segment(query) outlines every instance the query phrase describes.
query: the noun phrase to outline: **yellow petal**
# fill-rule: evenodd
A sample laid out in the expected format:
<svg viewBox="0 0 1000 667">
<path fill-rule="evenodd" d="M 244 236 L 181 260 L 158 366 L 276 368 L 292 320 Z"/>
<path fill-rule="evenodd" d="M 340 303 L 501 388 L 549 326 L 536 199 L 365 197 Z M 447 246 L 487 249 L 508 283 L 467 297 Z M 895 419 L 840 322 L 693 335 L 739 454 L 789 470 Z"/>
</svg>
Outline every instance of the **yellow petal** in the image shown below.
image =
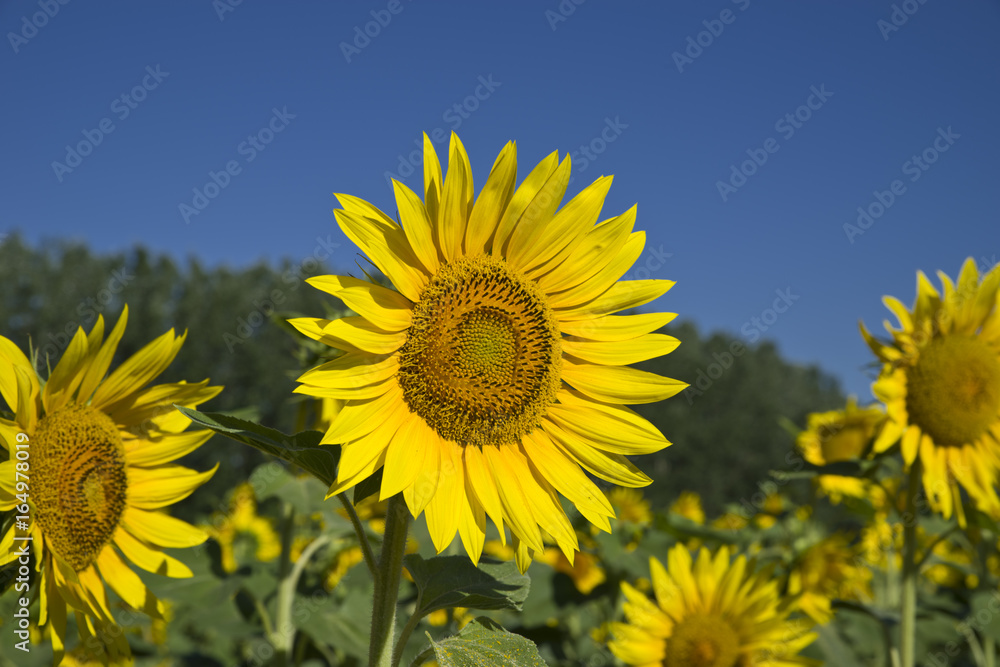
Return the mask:
<svg viewBox="0 0 1000 667">
<path fill-rule="evenodd" d="M 485 513 L 482 506 L 470 499 L 474 498 L 470 480 L 466 476 L 465 485 L 460 502 L 460 512 L 458 529 L 461 540 L 466 551 L 473 563 L 477 564 L 480 559 L 485 539 Z"/>
<path fill-rule="evenodd" d="M 451 261 L 462 254 L 462 245 L 469 216 L 469 209 L 472 205 L 473 183 L 471 169 L 465 149 L 457 135 L 452 131 L 449 152 L 449 163 L 442 194 L 442 203 L 437 230 L 438 245 L 446 261 Z"/>
<path fill-rule="evenodd" d="M 117 402 L 122 401 L 135 394 L 168 367 L 179 351 L 186 337 L 186 333 L 176 337 L 173 328 L 142 348 L 123 363 L 108 376 L 95 391 L 91 404 L 95 409 L 107 411 L 112 410 Z"/>
<path fill-rule="evenodd" d="M 465 247 L 467 253 L 471 256 L 487 252 L 491 241 L 513 193 L 516 179 L 516 145 L 512 142 L 508 142 L 495 161 L 486 183 L 474 205 L 466 231 Z"/>
<path fill-rule="evenodd" d="M 511 247 L 511 264 L 521 266 L 529 277 L 536 278 L 549 268 L 558 266 L 567 258 L 574 255 L 596 223 L 614 177 L 602 176 L 588 186 L 556 213 L 549 224 L 537 226 L 529 232 L 524 240 L 519 240 L 516 232 Z"/>
<path fill-rule="evenodd" d="M 565 309 L 555 309 L 555 316 L 560 320 L 573 320 L 588 319 L 601 316 L 644 305 L 666 293 L 675 283 L 669 280 L 649 279 L 651 280 L 620 281 L 616 283 L 600 296 L 587 303 Z"/>
<path fill-rule="evenodd" d="M 558 152 L 553 152 L 540 162 L 513 193 L 496 229 L 491 250 L 494 256 L 505 256 L 509 239 L 515 227 L 528 207 L 549 180 L 558 166 Z"/>
<path fill-rule="evenodd" d="M 416 256 L 427 270 L 434 274 L 439 269 L 440 261 L 434 239 L 434 218 L 430 217 L 428 210 L 416 194 L 405 185 L 393 179 L 392 182 L 400 218 L 404 232 Z"/>
<path fill-rule="evenodd" d="M 433 144 L 427 134 L 423 132 L 423 164 L 424 174 L 425 204 L 430 220 L 436 224 L 439 214 L 443 181 L 440 163 Z"/>
<path fill-rule="evenodd" d="M 548 295 L 550 306 L 554 308 L 567 308 L 589 302 L 603 294 L 624 275 L 640 256 L 645 242 L 645 232 L 637 232 L 630 235 L 622 249 L 606 260 L 598 263 L 599 269 L 594 275 L 581 284 L 563 292 Z"/>
<path fill-rule="evenodd" d="M 135 573 L 122 560 L 112 548 L 107 547 L 102 550 L 97 559 L 96 563 L 102 577 L 125 602 L 135 609 L 142 610 L 150 608 L 156 608 L 156 599 Z"/>
<path fill-rule="evenodd" d="M 210 479 L 219 467 L 219 462 L 212 468 L 202 474 L 181 466 L 161 466 L 151 469 L 128 467 L 128 503 L 132 506 L 149 510 L 158 509 L 177 502 L 185 498 Z"/>
<path fill-rule="evenodd" d="M 411 301 L 416 302 L 427 281 L 427 277 L 421 264 L 414 253 L 403 231 L 396 226 L 390 226 L 385 223 L 356 215 L 342 210 L 335 210 L 335 217 L 342 230 L 390 280 L 395 288 Z"/>
<path fill-rule="evenodd" d="M 405 413 L 402 392 L 397 383 L 389 383 L 389 387 L 384 395 L 372 399 L 348 401 L 333 420 L 323 439 L 323 444 L 344 444 L 358 439 L 372 432 L 396 414 Z"/>
<path fill-rule="evenodd" d="M 476 446 L 463 447 L 463 459 L 466 470 L 467 479 L 472 493 L 469 497 L 470 503 L 474 501 L 482 507 L 497 528 L 501 540 L 505 545 L 506 539 L 503 524 L 503 511 L 496 485 L 490 472 L 482 450 Z"/>
<path fill-rule="evenodd" d="M 639 487 L 648 485 L 653 481 L 622 455 L 604 452 L 595 448 L 574 434 L 564 430 L 549 420 L 543 420 L 543 429 L 552 438 L 552 442 L 567 456 L 591 473 L 610 482 L 627 487 Z"/>
<path fill-rule="evenodd" d="M 310 385 L 349 389 L 384 382 L 393 377 L 398 369 L 399 363 L 398 355 L 374 356 L 370 354 L 348 352 L 334 360 L 320 365 L 299 376 L 298 381 Z"/>
<path fill-rule="evenodd" d="M 340 299 L 351 309 L 384 331 L 399 331 L 410 326 L 412 318 L 412 305 L 410 301 L 397 292 L 364 280 L 343 276 L 327 275 L 309 278 L 306 282 L 316 288 L 327 292 Z"/>
<path fill-rule="evenodd" d="M 519 251 L 524 245 L 532 243 L 532 237 L 542 229 L 549 227 L 564 195 L 568 184 L 571 168 L 571 160 L 568 154 L 536 193 L 534 193 L 529 202 L 520 213 L 514 224 L 505 252 L 509 262 L 514 269 L 523 269 L 524 255 Z M 517 202 L 516 192 L 505 217 L 514 209 Z"/>
<path fill-rule="evenodd" d="M 212 437 L 212 430 L 197 430 L 177 434 L 171 434 L 155 437 L 127 440 L 123 443 L 125 448 L 127 461 L 130 465 L 141 466 L 153 466 L 163 464 L 175 460 L 196 449 Z"/>
<path fill-rule="evenodd" d="M 620 215 L 602 222 L 588 231 L 577 248 L 555 269 L 538 279 L 539 286 L 547 292 L 553 293 L 573 289 L 585 283 L 620 252 L 629 238 L 635 223 L 637 206 L 633 206 L 624 213 Z"/>
<path fill-rule="evenodd" d="M 662 334 L 647 334 L 627 341 L 592 341 L 568 339 L 564 338 L 561 342 L 564 353 L 569 354 L 591 363 L 603 365 L 627 365 L 640 362 L 670 353 L 681 343 L 674 337 Z"/>
<path fill-rule="evenodd" d="M 512 532 L 520 541 L 536 551 L 543 551 L 544 547 L 537 523 L 529 508 L 530 504 L 522 488 L 521 479 L 531 473 L 523 466 L 518 466 L 515 458 L 511 457 L 507 447 L 485 447 L 483 451 L 503 507 L 505 519 L 511 527 Z"/>
<path fill-rule="evenodd" d="M 551 485 L 574 504 L 584 517 L 596 525 L 607 525 L 607 517 L 614 517 L 614 511 L 605 494 L 587 477 L 578 464 L 553 443 L 550 437 L 539 429 L 525 436 L 525 450 L 528 460 Z"/>
<path fill-rule="evenodd" d="M 128 308 L 126 304 L 115 326 L 106 340 L 102 344 L 100 339 L 95 340 L 96 347 L 91 347 L 96 353 L 87 369 L 79 390 L 79 399 L 84 402 L 88 401 L 107 373 L 125 329 L 128 316 Z M 102 319 L 99 315 L 98 321 L 103 330 Z M 95 331 L 99 328 L 95 325 Z"/>
<path fill-rule="evenodd" d="M 58 364 L 52 372 L 42 391 L 42 401 L 46 414 L 59 410 L 71 400 L 74 391 L 82 380 L 83 376 L 80 370 L 87 357 L 88 350 L 87 343 L 87 337 L 82 328 L 78 328 L 61 358 Z"/>
<path fill-rule="evenodd" d="M 422 427 L 424 423 L 419 416 L 410 415 L 392 439 L 387 448 L 379 500 L 384 500 L 401 492 L 415 481 L 422 469 L 425 457 L 432 456 L 432 449 L 436 454 L 437 441 L 434 432 Z"/>
<path fill-rule="evenodd" d="M 562 374 L 563 379 L 579 391 L 599 401 L 623 404 L 634 404 L 656 402 L 670 397 L 678 393 L 689 385 L 686 383 L 629 367 L 601 366 L 579 362 L 564 356 Z"/>
<path fill-rule="evenodd" d="M 12 411 L 16 413 L 18 409 L 17 380 L 12 368 L 19 367 L 31 376 L 35 376 L 35 372 L 30 362 L 24 353 L 11 341 L 5 337 L 0 336 L 0 364 L 5 364 L 8 368 L 0 368 L 0 393 Z"/>
<path fill-rule="evenodd" d="M 464 498 L 465 479 L 464 468 L 461 464 L 459 446 L 447 442 L 441 449 L 441 463 L 436 490 L 426 507 L 426 518 L 428 530 L 437 553 L 441 553 L 451 543 L 458 528 Z"/>
<path fill-rule="evenodd" d="M 206 540 L 208 536 L 204 531 L 185 522 L 162 513 L 143 510 L 131 506 L 126 508 L 122 516 L 121 525 L 129 532 L 137 538 L 154 545 L 170 548 L 185 548 L 200 544 Z"/>
<path fill-rule="evenodd" d="M 396 351 L 402 346 L 406 339 L 406 331 L 388 332 L 380 329 L 364 318 L 359 316 L 350 316 L 334 320 L 324 327 L 323 333 L 337 342 L 333 346 L 346 351 L 359 350 L 373 354 L 388 354 Z"/>
<path fill-rule="evenodd" d="M 398 229 L 399 227 L 396 221 L 375 206 L 368 202 L 355 196 L 339 193 L 334 193 L 344 210 L 355 215 L 373 219 L 385 225 L 391 229 Z"/>
<path fill-rule="evenodd" d="M 563 334 L 596 341 L 619 341 L 630 340 L 648 334 L 661 328 L 676 318 L 676 313 L 650 313 L 620 316 L 608 316 L 591 319 L 559 322 L 559 329 Z"/>
<path fill-rule="evenodd" d="M 432 444 L 425 451 L 422 461 L 414 461 L 413 465 L 417 468 L 417 475 L 413 480 L 403 491 L 404 500 L 416 518 L 429 504 L 437 492 L 444 466 L 444 458 L 448 450 L 457 446 L 444 440 L 418 417 L 416 425 L 415 439 Z"/>
<path fill-rule="evenodd" d="M 609 409 L 599 409 L 577 405 L 569 406 L 556 404 L 549 407 L 547 416 L 564 430 L 574 433 L 582 439 L 605 451 L 628 455 L 653 453 L 671 445 L 655 428 L 648 429 L 637 427 L 631 419 L 627 419 Z"/>
</svg>

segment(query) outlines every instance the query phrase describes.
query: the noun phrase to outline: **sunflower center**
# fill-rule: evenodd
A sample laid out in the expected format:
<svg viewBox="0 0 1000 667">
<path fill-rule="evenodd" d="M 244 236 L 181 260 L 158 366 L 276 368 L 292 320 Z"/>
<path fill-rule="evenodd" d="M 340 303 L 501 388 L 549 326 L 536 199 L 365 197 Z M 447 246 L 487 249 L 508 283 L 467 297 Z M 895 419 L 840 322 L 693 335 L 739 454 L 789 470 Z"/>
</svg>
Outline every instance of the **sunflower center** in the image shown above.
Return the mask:
<svg viewBox="0 0 1000 667">
<path fill-rule="evenodd" d="M 931 340 L 920 353 L 919 360 L 908 373 L 906 405 L 910 420 L 933 438 L 936 445 L 957 446 L 975 442 L 1000 416 L 1000 360 L 995 352 L 978 338 L 950 336 Z"/>
<path fill-rule="evenodd" d="M 674 628 L 672 635 L 668 638 L 664 666 L 707 667 L 735 667 L 740 657 L 740 645 L 739 638 L 731 626 L 721 617 L 714 615 L 694 615 L 686 618 Z"/>
<path fill-rule="evenodd" d="M 512 444 L 539 425 L 560 384 L 561 345 L 550 309 L 533 283 L 509 269 L 503 260 L 490 257 L 461 258 L 445 266 L 426 286 L 414 308 L 407 340 L 401 349 L 398 378 L 406 404 L 443 438 L 465 445 Z"/>
<path fill-rule="evenodd" d="M 863 426 L 856 424 L 839 424 L 835 426 L 820 429 L 819 433 L 823 458 L 828 463 L 849 460 L 860 456 L 867 442 L 868 437 Z"/>
<path fill-rule="evenodd" d="M 81 571 L 94 562 L 101 551 L 109 542 L 126 507 L 127 483 L 124 449 L 118 428 L 106 414 L 87 406 L 71 406 L 47 415 L 39 422 L 34 438 L 32 464 L 35 517 L 51 549 L 76 571 Z"/>
</svg>

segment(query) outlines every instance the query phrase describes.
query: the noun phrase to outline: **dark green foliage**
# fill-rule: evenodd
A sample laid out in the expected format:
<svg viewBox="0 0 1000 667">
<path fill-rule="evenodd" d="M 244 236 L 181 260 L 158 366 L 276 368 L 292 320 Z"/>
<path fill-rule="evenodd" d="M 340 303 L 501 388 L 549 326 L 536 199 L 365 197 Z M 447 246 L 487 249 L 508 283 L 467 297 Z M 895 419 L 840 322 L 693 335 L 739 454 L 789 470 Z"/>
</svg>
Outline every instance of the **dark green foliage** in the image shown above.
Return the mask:
<svg viewBox="0 0 1000 667">
<path fill-rule="evenodd" d="M 748 347 L 739 338 L 718 332 L 702 339 L 693 323 L 685 322 L 665 329 L 682 343 L 673 353 L 638 365 L 643 369 L 690 383 L 692 387 L 663 402 L 633 408 L 652 421 L 674 445 L 656 454 L 634 460 L 655 482 L 644 491 L 656 507 L 662 507 L 684 490 L 698 491 L 709 516 L 717 515 L 725 504 L 751 500 L 771 480 L 769 470 L 791 470 L 794 466 L 793 439 L 780 423 L 783 417 L 802 427 L 809 412 L 841 408 L 845 402 L 836 380 L 816 367 L 803 367 L 782 360 L 774 344 L 767 341 Z M 787 490 L 803 486 L 789 484 Z"/>
</svg>

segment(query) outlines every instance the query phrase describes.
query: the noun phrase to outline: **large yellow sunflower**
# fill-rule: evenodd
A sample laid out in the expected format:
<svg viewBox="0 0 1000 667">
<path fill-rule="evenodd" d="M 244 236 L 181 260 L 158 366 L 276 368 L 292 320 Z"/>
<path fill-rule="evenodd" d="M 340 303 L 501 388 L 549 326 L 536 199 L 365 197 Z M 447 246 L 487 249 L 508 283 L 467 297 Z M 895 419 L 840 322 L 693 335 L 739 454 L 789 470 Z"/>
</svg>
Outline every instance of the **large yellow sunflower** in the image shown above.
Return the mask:
<svg viewBox="0 0 1000 667">
<path fill-rule="evenodd" d="M 206 533 L 160 511 L 167 506 L 186 497 L 215 472 L 200 473 L 169 463 L 197 448 L 212 435 L 206 430 L 184 432 L 191 421 L 173 408 L 173 403 L 194 407 L 216 395 L 222 387 L 209 387 L 207 381 L 146 386 L 172 362 L 185 338 L 168 331 L 107 374 L 127 321 L 127 307 L 106 341 L 102 316 L 88 335 L 80 327 L 47 380 L 41 380 L 28 358 L 9 340 L 0 336 L 0 391 L 14 418 L 0 418 L 0 440 L 10 459 L 0 464 L 0 511 L 14 510 L 28 518 L 11 526 L 0 542 L 0 565 L 21 558 L 22 545 L 30 545 L 37 573 L 31 588 L 40 598 L 39 626 L 50 623 L 56 665 L 65 655 L 67 611 L 74 611 L 82 645 L 104 663 L 131 664 L 128 645 L 111 612 L 105 583 L 128 604 L 157 618 L 163 607 L 121 557 L 148 571 L 172 577 L 191 577 L 191 570 L 159 549 L 189 547 L 205 541 Z"/>
<path fill-rule="evenodd" d="M 623 404 L 655 402 L 680 392 L 687 384 L 626 366 L 673 351 L 679 341 L 655 331 L 673 319 L 675 314 L 612 315 L 657 299 L 674 284 L 664 279 L 619 281 L 643 251 L 644 233 L 633 231 L 636 208 L 596 224 L 612 178 L 600 178 L 559 209 L 570 175 L 570 160 L 552 152 L 516 187 L 516 150 L 512 142 L 501 151 L 481 192 L 475 199 L 469 157 L 453 133 L 445 179 L 432 143 L 424 136 L 424 200 L 400 182 L 393 182 L 400 224 L 368 202 L 338 194 L 343 210 L 334 211 L 341 229 L 391 281 L 395 290 L 353 277 L 325 276 L 309 279 L 310 284 L 337 297 L 359 315 L 332 320 L 303 318 L 290 321 L 303 333 L 346 354 L 299 377 L 301 394 L 349 399 L 325 435 L 323 443 L 344 445 L 333 493 L 345 490 L 383 468 L 381 499 L 402 493 L 414 517 L 424 511 L 434 544 L 441 551 L 458 532 L 471 559 L 478 561 L 485 536 L 485 518 L 489 516 L 503 537 L 505 525 L 511 532 L 519 566 L 526 569 L 532 552 L 543 552 L 542 531 L 552 536 L 570 560 L 577 545 L 576 534 L 560 503 L 559 493 L 568 498 L 588 520 L 607 531 L 614 510 L 584 470 L 620 486 L 639 487 L 652 481 L 624 457 L 654 452 L 669 444 L 653 426 Z"/>
<path fill-rule="evenodd" d="M 721 547 L 713 556 L 707 548 L 701 548 L 695 562 L 685 545 L 677 545 L 668 552 L 667 569 L 655 558 L 649 559 L 655 602 L 626 582 L 621 585 L 626 601 L 623 606 L 628 623 L 612 623 L 610 629 L 615 638 L 608 644 L 613 654 L 627 664 L 649 667 L 791 667 L 818 663 L 798 655 L 816 636 L 809 631 L 813 623 L 807 619 L 788 618 L 795 607 L 792 599 L 781 597 L 777 582 L 764 571 L 756 571 L 742 554 L 732 561 L 728 547 Z"/>
<path fill-rule="evenodd" d="M 998 302 L 1000 267 L 996 267 L 980 281 L 974 260 L 966 260 L 956 286 L 949 277 L 939 271 L 944 295 L 937 291 L 922 272 L 918 272 L 916 303 L 911 311 L 893 297 L 884 297 L 884 304 L 897 316 L 899 328 L 884 324 L 892 339 L 887 343 L 878 342 L 861 324 L 861 332 L 874 353 L 884 364 L 872 390 L 887 406 L 888 420 L 873 448 L 882 452 L 899 440 L 907 468 L 920 456 L 923 484 L 931 507 L 948 519 L 954 510 L 961 525 L 965 523 L 960 491 L 963 487 L 977 507 L 995 518 L 1000 517 L 1000 502 L 995 487 L 1000 469 L 1000 308 Z"/>
</svg>

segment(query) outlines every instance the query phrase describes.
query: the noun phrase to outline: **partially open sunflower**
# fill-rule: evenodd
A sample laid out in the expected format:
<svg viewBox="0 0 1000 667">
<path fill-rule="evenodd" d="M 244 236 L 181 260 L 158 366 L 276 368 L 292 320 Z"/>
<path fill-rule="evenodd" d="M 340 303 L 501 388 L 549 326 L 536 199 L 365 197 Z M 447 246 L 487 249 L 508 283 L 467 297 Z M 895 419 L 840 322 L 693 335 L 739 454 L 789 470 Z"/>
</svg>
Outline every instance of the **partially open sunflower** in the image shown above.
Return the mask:
<svg viewBox="0 0 1000 667">
<path fill-rule="evenodd" d="M 185 341 L 171 330 L 154 340 L 108 374 L 112 359 L 126 327 L 127 306 L 106 341 L 102 316 L 87 336 L 80 327 L 46 381 L 39 377 L 32 363 L 14 343 L 0 335 L 0 392 L 15 419 L 0 418 L 0 440 L 10 459 L 0 464 L 0 512 L 28 506 L 25 521 L 12 524 L 0 542 L 0 565 L 19 559 L 22 545 L 29 545 L 38 575 L 33 587 L 40 594 L 39 626 L 50 624 L 56 665 L 64 657 L 68 611 L 74 612 L 82 646 L 96 659 L 107 664 L 131 664 L 129 646 L 111 611 L 105 583 L 127 604 L 156 618 L 162 616 L 162 606 L 126 562 L 126 558 L 141 569 L 171 577 L 190 577 L 192 570 L 160 549 L 191 547 L 206 540 L 205 532 L 166 514 L 162 509 L 184 498 L 210 478 L 216 469 L 201 473 L 169 463 L 201 446 L 212 434 L 208 430 L 184 431 L 191 421 L 174 409 L 173 404 L 195 407 L 222 390 L 205 382 L 147 385 L 167 368 Z"/>
<path fill-rule="evenodd" d="M 332 276 L 312 278 L 309 283 L 337 297 L 359 315 L 332 320 L 303 318 L 290 321 L 304 334 L 345 352 L 341 357 L 301 375 L 298 393 L 348 400 L 322 442 L 344 445 L 333 494 L 351 487 L 382 468 L 381 499 L 402 493 L 414 517 L 425 511 L 434 545 L 442 551 L 458 532 L 472 560 L 480 559 L 488 515 L 502 536 L 509 527 L 519 567 L 526 568 L 532 553 L 544 551 L 543 533 L 552 537 L 571 561 L 578 542 L 559 499 L 563 494 L 594 524 L 608 531 L 612 505 L 584 471 L 622 486 L 639 487 L 652 481 L 624 457 L 657 451 L 669 444 L 655 427 L 623 404 L 656 402 L 680 392 L 687 384 L 626 366 L 671 352 L 679 341 L 657 331 L 676 316 L 668 313 L 613 315 L 659 298 L 674 284 L 666 279 L 619 281 L 644 250 L 644 233 L 633 231 L 636 208 L 596 224 L 612 178 L 603 176 L 559 209 L 570 175 L 570 160 L 551 153 L 516 187 L 516 146 L 511 142 L 501 151 L 481 192 L 475 198 L 471 170 L 463 145 L 453 133 L 446 179 L 429 138 L 424 137 L 424 198 L 394 181 L 399 223 L 369 203 L 347 195 L 337 195 L 344 209 L 334 212 L 341 229 L 391 282 L 394 290 L 359 278 Z"/>
<path fill-rule="evenodd" d="M 887 421 L 873 448 L 883 452 L 898 441 L 907 467 L 920 460 L 924 487 L 931 507 L 948 519 L 955 512 L 961 525 L 965 524 L 961 493 L 963 487 L 978 508 L 996 518 L 1000 518 L 1000 501 L 995 490 L 1000 466 L 1000 307 L 998 303 L 1000 267 L 995 267 L 981 280 L 975 263 L 970 257 L 963 265 L 957 285 L 944 273 L 939 272 L 944 294 L 939 293 L 922 272 L 917 273 L 917 299 L 911 311 L 895 298 L 885 296 L 884 303 L 898 319 L 899 328 L 884 323 L 892 339 L 885 344 L 875 339 L 862 324 L 860 332 L 883 364 L 873 388 L 874 395 L 887 405 Z"/>
</svg>

